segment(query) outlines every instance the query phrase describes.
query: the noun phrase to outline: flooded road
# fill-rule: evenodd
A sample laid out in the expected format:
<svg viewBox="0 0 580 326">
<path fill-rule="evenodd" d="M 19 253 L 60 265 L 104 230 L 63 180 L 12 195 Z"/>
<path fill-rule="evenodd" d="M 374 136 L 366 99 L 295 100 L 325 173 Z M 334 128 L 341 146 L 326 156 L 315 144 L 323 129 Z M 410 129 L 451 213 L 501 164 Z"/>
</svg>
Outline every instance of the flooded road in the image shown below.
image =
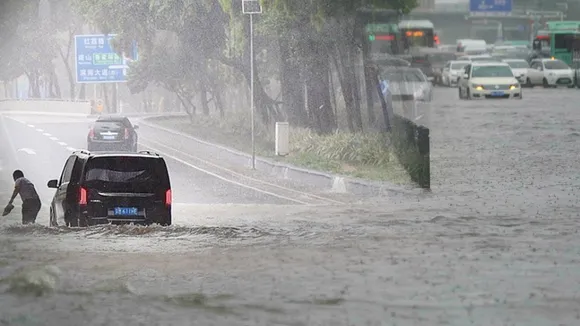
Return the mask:
<svg viewBox="0 0 580 326">
<path fill-rule="evenodd" d="M 169 228 L 121 226 L 106 226 L 77 230 L 17 226 L 14 220 L 2 220 L 0 231 L 0 324 L 15 325 L 431 325 L 575 325 L 580 324 L 580 241 L 578 237 L 580 170 L 578 151 L 580 111 L 573 100 L 579 93 L 575 90 L 527 90 L 523 101 L 458 101 L 456 89 L 436 89 L 432 116 L 432 191 L 431 195 L 363 198 L 341 205 L 292 205 L 266 200 L 250 202 L 183 202 L 175 206 L 175 225 Z"/>
</svg>

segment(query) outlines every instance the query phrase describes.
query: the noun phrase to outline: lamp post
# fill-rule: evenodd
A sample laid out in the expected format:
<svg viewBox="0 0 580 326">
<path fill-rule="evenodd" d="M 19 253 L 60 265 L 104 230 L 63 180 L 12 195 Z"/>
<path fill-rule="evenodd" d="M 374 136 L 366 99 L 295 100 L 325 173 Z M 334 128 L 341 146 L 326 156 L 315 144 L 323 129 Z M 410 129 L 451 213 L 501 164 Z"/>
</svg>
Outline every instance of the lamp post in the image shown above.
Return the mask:
<svg viewBox="0 0 580 326">
<path fill-rule="evenodd" d="M 251 79 L 251 83 L 250 87 L 251 91 L 251 128 L 252 162 L 252 169 L 255 169 L 256 158 L 255 157 L 255 116 L 254 93 L 254 51 L 253 40 L 254 36 L 253 29 L 253 16 L 256 14 L 261 14 L 262 10 L 261 6 L 258 0 L 242 0 L 242 10 L 243 14 L 249 15 L 250 19 L 250 59 Z"/>
</svg>

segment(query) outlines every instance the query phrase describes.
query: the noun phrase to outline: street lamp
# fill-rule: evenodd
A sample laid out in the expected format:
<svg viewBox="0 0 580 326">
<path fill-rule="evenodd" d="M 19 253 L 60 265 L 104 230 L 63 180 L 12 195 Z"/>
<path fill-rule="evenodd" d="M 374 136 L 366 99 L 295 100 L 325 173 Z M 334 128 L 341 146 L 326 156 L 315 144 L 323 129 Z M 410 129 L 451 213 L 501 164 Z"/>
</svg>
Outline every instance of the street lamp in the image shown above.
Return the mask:
<svg viewBox="0 0 580 326">
<path fill-rule="evenodd" d="M 252 169 L 255 169 L 256 158 L 255 157 L 255 116 L 254 93 L 254 66 L 253 29 L 253 16 L 256 14 L 261 14 L 262 10 L 261 6 L 258 0 L 242 0 L 242 10 L 243 14 L 249 15 L 250 19 L 250 58 L 251 80 L 251 86 L 250 84 L 251 92 L 251 132 L 252 154 Z"/>
</svg>

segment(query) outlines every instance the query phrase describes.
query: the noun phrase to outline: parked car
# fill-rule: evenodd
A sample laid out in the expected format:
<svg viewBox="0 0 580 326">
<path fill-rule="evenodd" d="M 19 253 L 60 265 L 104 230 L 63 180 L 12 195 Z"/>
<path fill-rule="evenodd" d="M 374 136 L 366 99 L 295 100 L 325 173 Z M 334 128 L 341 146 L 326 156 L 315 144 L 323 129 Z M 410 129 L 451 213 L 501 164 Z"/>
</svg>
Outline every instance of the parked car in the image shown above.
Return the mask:
<svg viewBox="0 0 580 326">
<path fill-rule="evenodd" d="M 172 205 L 172 194 L 169 176 L 165 160 L 157 154 L 148 152 L 132 153 L 119 152 L 107 153 L 91 153 L 84 151 L 73 152 L 66 161 L 59 179 L 50 180 L 47 186 L 56 190 L 50 206 L 50 226 L 64 225 L 73 227 L 107 223 L 130 223 L 171 225 L 172 221 L 171 209 Z"/>
<path fill-rule="evenodd" d="M 471 63 L 470 61 L 465 61 L 453 60 L 447 62 L 444 67 L 442 73 L 442 85 L 450 87 L 456 87 L 459 79 L 463 70 L 465 66 Z"/>
<path fill-rule="evenodd" d="M 435 48 L 417 48 L 413 50 L 412 54 L 418 57 L 424 56 L 430 65 L 431 71 L 426 71 L 426 69 L 422 69 L 424 73 L 432 73 L 433 81 L 435 85 L 442 85 L 442 73 L 444 66 L 448 61 L 456 59 L 456 53 L 453 51 L 445 51 L 441 49 Z M 420 68 L 422 66 L 414 65 Z"/>
<path fill-rule="evenodd" d="M 119 116 L 110 115 L 106 116 L 99 116 L 90 129 L 87 138 L 87 147 L 88 151 L 124 151 L 137 152 L 138 148 L 138 136 L 136 131 L 138 127 L 137 125 L 133 125 L 126 116 Z"/>
<path fill-rule="evenodd" d="M 458 85 L 459 98 L 469 100 L 473 99 L 494 98 L 519 99 L 523 98 L 522 90 L 510 67 L 507 63 L 499 62 L 474 62 L 464 67 L 463 75 L 460 78 Z"/>
<path fill-rule="evenodd" d="M 522 84 L 526 82 L 526 77 L 529 67 L 530 67 L 528 63 L 525 59 L 504 59 L 503 62 L 506 62 L 510 67 L 511 68 L 514 75 L 520 84 Z"/>
<path fill-rule="evenodd" d="M 551 58 L 545 58 L 541 59 L 535 59 L 531 61 L 530 67 L 527 71 L 525 85 L 529 87 L 533 87 L 537 85 L 541 85 L 547 88 L 550 87 L 566 86 L 569 88 L 575 87 L 574 82 L 575 73 L 573 69 L 569 67 L 566 63 L 560 60 Z"/>
</svg>

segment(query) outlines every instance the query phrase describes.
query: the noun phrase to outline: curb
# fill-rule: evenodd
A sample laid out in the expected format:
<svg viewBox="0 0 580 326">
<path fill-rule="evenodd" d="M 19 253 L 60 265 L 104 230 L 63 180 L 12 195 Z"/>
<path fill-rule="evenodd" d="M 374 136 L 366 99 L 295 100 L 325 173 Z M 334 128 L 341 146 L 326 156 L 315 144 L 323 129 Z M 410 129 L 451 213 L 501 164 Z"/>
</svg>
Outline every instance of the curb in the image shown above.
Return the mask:
<svg viewBox="0 0 580 326">
<path fill-rule="evenodd" d="M 282 179 L 288 179 L 302 182 L 322 188 L 328 189 L 333 192 L 344 193 L 346 192 L 363 196 L 374 196 L 388 194 L 395 194 L 418 195 L 425 192 L 423 189 L 398 186 L 391 183 L 365 180 L 346 176 L 331 174 L 299 167 L 288 164 L 275 162 L 261 157 L 256 157 L 256 170 L 267 173 Z M 160 126 L 147 120 L 165 117 L 168 115 L 158 115 L 156 116 L 146 117 L 140 120 L 140 124 L 155 129 L 160 130 L 192 140 L 196 142 L 220 151 L 222 156 L 224 154 L 235 157 L 239 160 L 247 162 L 247 167 L 251 167 L 251 155 L 225 146 L 209 142 L 179 131 Z M 184 114 L 175 114 L 172 116 L 180 116 Z"/>
</svg>

